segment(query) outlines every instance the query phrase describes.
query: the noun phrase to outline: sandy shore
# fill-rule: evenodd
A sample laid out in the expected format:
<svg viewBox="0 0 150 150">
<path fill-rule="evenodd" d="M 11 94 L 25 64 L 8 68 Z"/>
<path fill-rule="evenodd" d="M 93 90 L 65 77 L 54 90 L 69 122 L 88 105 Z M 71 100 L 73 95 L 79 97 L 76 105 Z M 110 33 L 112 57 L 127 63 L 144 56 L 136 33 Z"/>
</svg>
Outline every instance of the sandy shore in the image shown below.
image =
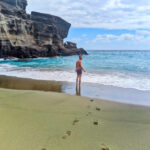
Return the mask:
<svg viewBox="0 0 150 150">
<path fill-rule="evenodd" d="M 100 99 L 103 99 L 111 101 L 124 103 L 131 104 L 142 105 L 146 106 L 150 106 L 150 98 L 149 100 L 150 95 L 150 91 L 142 91 L 134 89 L 129 89 L 125 88 L 117 87 L 106 85 L 95 84 L 91 83 L 82 83 L 82 86 L 80 94 L 82 96 Z M 75 90 L 76 84 L 72 82 L 64 82 L 44 80 L 39 80 L 23 78 L 14 77 L 8 76 L 4 76 L 0 75 L 0 88 L 4 88 L 22 90 L 51 91 L 55 92 L 64 93 L 72 95 L 77 95 L 80 93 L 78 92 Z"/>
<path fill-rule="evenodd" d="M 150 140 L 150 108 L 138 106 L 102 101 L 104 100 L 92 100 L 88 98 L 73 96 L 59 93 L 49 92 L 16 90 L 0 89 L 0 119 L 1 117 L 0 126 L 0 149 L 3 150 L 148 150 L 150 146 L 149 138 Z"/>
<path fill-rule="evenodd" d="M 45 91 L 49 91 L 62 92 L 62 86 L 63 82 L 51 81 L 37 80 L 22 78 L 7 76 L 0 75 L 0 88 L 14 89 L 23 90 L 34 90 Z"/>
</svg>

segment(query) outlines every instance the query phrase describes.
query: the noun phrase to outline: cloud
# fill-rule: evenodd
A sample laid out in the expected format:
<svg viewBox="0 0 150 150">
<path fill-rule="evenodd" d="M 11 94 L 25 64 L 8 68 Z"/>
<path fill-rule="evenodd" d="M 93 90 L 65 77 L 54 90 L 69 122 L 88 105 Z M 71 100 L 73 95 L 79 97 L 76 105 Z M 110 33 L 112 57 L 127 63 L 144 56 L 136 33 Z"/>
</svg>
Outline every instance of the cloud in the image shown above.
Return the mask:
<svg viewBox="0 0 150 150">
<path fill-rule="evenodd" d="M 136 34 L 142 35 L 146 35 L 144 36 L 150 35 L 150 31 L 146 30 L 138 30 L 137 29 Z"/>
<path fill-rule="evenodd" d="M 74 37 L 76 38 L 71 38 L 70 41 L 77 43 L 82 41 L 83 40 L 79 37 Z"/>
<path fill-rule="evenodd" d="M 135 7 L 132 5 L 122 3 L 122 1 L 120 0 L 109 0 L 105 3 L 107 4 L 101 9 L 105 10 L 116 9 L 127 9 Z"/>
<path fill-rule="evenodd" d="M 131 41 L 136 40 L 140 38 L 137 38 L 138 36 L 131 34 L 123 34 L 119 36 L 118 35 L 118 40 L 119 40 L 123 41 L 121 40 L 126 41 L 130 41 L 133 40 Z"/>
<path fill-rule="evenodd" d="M 57 15 L 63 18 L 72 24 L 73 27 L 83 27 L 88 28 L 86 27 L 95 28 L 116 29 L 137 29 L 142 28 L 149 29 L 150 27 L 150 1 L 146 0 L 93 0 L 75 0 L 77 1 L 71 0 L 28 0 L 29 5 L 28 10 L 29 13 L 32 10 L 34 10 L 52 14 Z"/>
<path fill-rule="evenodd" d="M 108 42 L 113 40 L 117 40 L 118 38 L 118 36 L 111 34 L 102 34 L 104 35 L 98 34 L 94 40 L 92 41 L 95 42 L 101 41 L 104 42 Z"/>
<path fill-rule="evenodd" d="M 130 34 L 132 33 L 126 33 L 118 35 L 112 34 L 100 34 L 96 35 L 96 37 L 91 41 L 95 43 L 98 42 L 109 42 L 118 41 L 116 42 L 125 41 L 135 43 L 142 42 L 140 43 L 145 42 L 150 40 L 150 31 L 144 30 L 137 30 L 136 33 Z"/>
<path fill-rule="evenodd" d="M 87 37 L 87 34 L 82 34 L 83 39 L 84 38 Z"/>
</svg>

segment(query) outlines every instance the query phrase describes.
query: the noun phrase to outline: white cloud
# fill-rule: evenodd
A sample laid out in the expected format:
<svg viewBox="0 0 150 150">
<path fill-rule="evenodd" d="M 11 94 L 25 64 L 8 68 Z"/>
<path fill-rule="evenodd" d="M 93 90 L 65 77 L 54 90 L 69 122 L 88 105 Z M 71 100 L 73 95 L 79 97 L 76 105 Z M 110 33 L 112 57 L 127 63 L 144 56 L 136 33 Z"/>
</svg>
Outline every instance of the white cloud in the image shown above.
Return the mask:
<svg viewBox="0 0 150 150">
<path fill-rule="evenodd" d="M 85 27 L 96 28 L 117 29 L 135 29 L 142 28 L 149 29 L 150 27 L 150 1 L 146 0 L 93 0 L 75 0 L 77 1 L 71 0 L 28 0 L 29 5 L 28 10 L 29 13 L 32 10 L 34 10 L 52 14 L 57 15 L 63 18 L 72 24 L 73 27 Z"/>
<path fill-rule="evenodd" d="M 118 35 L 108 34 L 98 34 L 93 40 L 94 43 L 99 42 L 110 42 L 117 41 L 117 42 L 121 41 L 134 42 L 136 43 L 141 42 L 145 42 L 150 40 L 150 32 L 145 30 L 137 30 L 135 34 L 127 33 Z"/>
<path fill-rule="evenodd" d="M 122 9 L 129 8 L 133 8 L 133 5 L 131 5 L 123 4 L 121 0 L 108 0 L 106 4 L 102 9 L 104 10 L 117 9 Z"/>
<path fill-rule="evenodd" d="M 87 34 L 82 34 L 83 39 L 84 38 L 87 37 Z"/>
<path fill-rule="evenodd" d="M 77 38 L 71 38 L 70 41 L 77 43 L 83 40 L 79 37 L 75 37 Z"/>
<path fill-rule="evenodd" d="M 118 38 L 118 36 L 111 34 L 105 34 L 101 35 L 103 34 L 98 34 L 94 40 L 92 41 L 94 42 L 103 41 L 104 42 L 108 42 L 113 40 L 117 40 Z"/>
<path fill-rule="evenodd" d="M 143 35 L 150 35 L 150 31 L 146 30 L 138 30 L 137 29 L 136 34 Z"/>
<path fill-rule="evenodd" d="M 118 35 L 118 40 L 121 40 L 128 41 L 136 39 L 136 36 L 132 34 L 123 34 L 119 36 Z"/>
</svg>

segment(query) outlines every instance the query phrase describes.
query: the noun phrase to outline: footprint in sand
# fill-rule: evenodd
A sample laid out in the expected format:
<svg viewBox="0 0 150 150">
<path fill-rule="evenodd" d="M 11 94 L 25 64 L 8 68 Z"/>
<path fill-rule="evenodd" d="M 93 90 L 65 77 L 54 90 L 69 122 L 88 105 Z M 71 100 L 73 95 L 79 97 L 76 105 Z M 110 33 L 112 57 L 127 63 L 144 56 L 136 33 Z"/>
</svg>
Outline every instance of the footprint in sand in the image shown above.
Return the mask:
<svg viewBox="0 0 150 150">
<path fill-rule="evenodd" d="M 71 136 L 71 131 L 68 131 L 65 133 L 69 136 Z"/>
<path fill-rule="evenodd" d="M 71 136 L 72 131 L 71 133 L 71 131 L 66 131 L 66 135 L 63 136 L 62 139 L 67 139 L 67 136 Z"/>
<path fill-rule="evenodd" d="M 90 102 L 94 102 L 93 98 L 92 100 L 91 98 Z"/>
<path fill-rule="evenodd" d="M 67 135 L 65 135 L 61 138 L 64 139 L 68 138 L 67 137 Z"/>
<path fill-rule="evenodd" d="M 101 145 L 101 150 L 111 150 L 104 144 Z"/>
<path fill-rule="evenodd" d="M 96 108 L 97 111 L 101 111 L 101 108 L 97 107 Z"/>
<path fill-rule="evenodd" d="M 73 121 L 73 125 L 76 125 L 79 121 L 80 120 L 76 119 Z"/>
<path fill-rule="evenodd" d="M 98 121 L 94 121 L 93 124 L 94 125 L 98 125 Z"/>
</svg>

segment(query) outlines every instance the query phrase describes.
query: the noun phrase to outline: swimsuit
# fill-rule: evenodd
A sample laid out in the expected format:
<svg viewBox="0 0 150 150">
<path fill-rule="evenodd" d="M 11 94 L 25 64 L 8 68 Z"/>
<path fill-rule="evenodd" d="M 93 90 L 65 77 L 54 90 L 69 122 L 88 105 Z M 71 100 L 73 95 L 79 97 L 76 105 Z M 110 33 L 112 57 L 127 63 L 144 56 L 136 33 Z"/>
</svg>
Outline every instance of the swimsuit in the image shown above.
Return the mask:
<svg viewBox="0 0 150 150">
<path fill-rule="evenodd" d="M 80 69 L 78 70 L 77 71 L 77 75 L 82 75 L 82 70 Z"/>
<path fill-rule="evenodd" d="M 82 75 L 82 64 L 81 60 L 78 60 L 76 63 L 77 76 L 78 75 Z"/>
</svg>

